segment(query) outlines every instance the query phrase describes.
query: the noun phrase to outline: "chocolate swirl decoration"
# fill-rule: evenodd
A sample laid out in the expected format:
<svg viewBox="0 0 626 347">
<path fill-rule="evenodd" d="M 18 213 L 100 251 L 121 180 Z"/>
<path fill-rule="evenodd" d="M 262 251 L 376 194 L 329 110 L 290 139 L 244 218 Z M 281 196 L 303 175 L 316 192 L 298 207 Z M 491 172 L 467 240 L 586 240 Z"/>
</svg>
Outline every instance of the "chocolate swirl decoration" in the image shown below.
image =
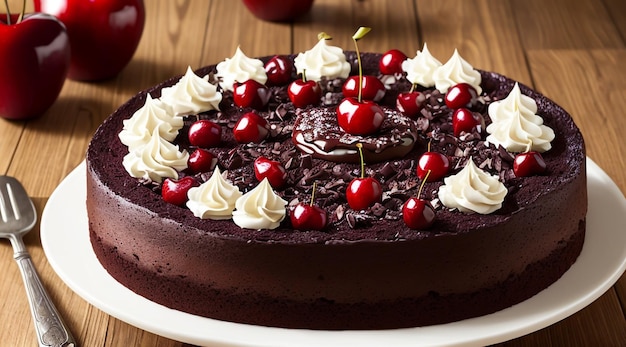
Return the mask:
<svg viewBox="0 0 626 347">
<path fill-rule="evenodd" d="M 292 139 L 296 147 L 305 154 L 310 154 L 312 157 L 338 163 L 359 163 L 360 159 L 356 143 L 363 143 L 363 153 L 365 162 L 370 163 L 386 162 L 395 159 L 400 159 L 412 151 L 418 139 L 416 122 L 391 107 L 382 107 L 386 116 L 379 131 L 373 135 L 367 136 L 353 135 L 345 132 L 337 124 L 336 107 L 320 108 L 311 108 L 299 113 L 294 125 Z"/>
</svg>

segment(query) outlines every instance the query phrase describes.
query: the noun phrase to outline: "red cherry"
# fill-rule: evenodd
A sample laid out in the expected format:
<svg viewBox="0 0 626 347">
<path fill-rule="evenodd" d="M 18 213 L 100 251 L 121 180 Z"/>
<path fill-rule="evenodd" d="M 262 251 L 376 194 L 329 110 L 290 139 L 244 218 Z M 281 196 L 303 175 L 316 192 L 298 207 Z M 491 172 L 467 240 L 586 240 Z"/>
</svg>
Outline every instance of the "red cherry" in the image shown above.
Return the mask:
<svg viewBox="0 0 626 347">
<path fill-rule="evenodd" d="M 425 98 L 423 94 L 417 91 L 412 92 L 400 93 L 396 100 L 396 108 L 406 116 L 410 117 L 414 119 L 419 115 L 422 108 Z"/>
<path fill-rule="evenodd" d="M 298 203 L 290 213 L 290 217 L 293 228 L 299 230 L 323 230 L 327 224 L 327 214 L 325 210 L 317 206 L 304 203 Z"/>
<path fill-rule="evenodd" d="M 404 204 L 402 210 L 404 222 L 409 228 L 419 230 L 428 228 L 434 223 L 435 217 L 435 212 L 430 202 L 416 197 L 410 197 Z"/>
<path fill-rule="evenodd" d="M 233 132 L 235 139 L 238 143 L 259 143 L 267 137 L 269 133 L 269 126 L 267 122 L 264 118 L 253 112 L 248 112 L 239 119 L 235 125 Z"/>
<path fill-rule="evenodd" d="M 521 153 L 515 156 L 513 168 L 514 172 L 517 177 L 525 177 L 537 174 L 540 174 L 546 171 L 547 166 L 542 156 L 539 152 L 533 151 L 528 151 L 530 152 Z"/>
<path fill-rule="evenodd" d="M 378 131 L 382 124 L 386 116 L 382 109 L 377 104 L 372 101 L 367 101 L 359 102 L 354 98 L 344 98 L 337 108 L 337 118 L 339 126 L 345 131 L 350 134 L 357 135 L 369 135 Z"/>
<path fill-rule="evenodd" d="M 178 180 L 175 180 L 170 178 L 166 178 L 163 182 L 162 189 L 162 196 L 163 200 L 169 203 L 176 205 L 183 205 L 188 199 L 187 193 L 189 189 L 195 186 L 198 186 L 198 182 L 194 178 L 190 176 L 186 176 Z"/>
<path fill-rule="evenodd" d="M 192 172 L 197 173 L 206 172 L 210 171 L 212 167 L 212 163 L 215 156 L 210 152 L 201 148 L 198 148 L 192 152 L 189 156 L 188 161 L 188 167 Z"/>
<path fill-rule="evenodd" d="M 406 60 L 407 56 L 401 51 L 396 49 L 392 49 L 383 54 L 379 62 L 379 69 L 382 74 L 388 75 L 399 74 L 403 73 L 402 66 L 402 62 Z"/>
<path fill-rule="evenodd" d="M 477 97 L 477 93 L 476 89 L 472 86 L 466 83 L 459 83 L 449 88 L 445 96 L 445 102 L 447 106 L 451 109 L 458 109 L 464 107 L 470 108 L 476 101 Z"/>
<path fill-rule="evenodd" d="M 349 206 L 355 210 L 361 210 L 369 207 L 382 200 L 382 187 L 379 181 L 371 177 L 367 177 L 365 178 L 355 178 L 348 185 L 346 193 L 346 198 Z"/>
<path fill-rule="evenodd" d="M 361 177 L 353 179 L 348 185 L 346 192 L 346 198 L 349 206 L 355 210 L 361 210 L 371 206 L 377 202 L 382 201 L 382 186 L 379 181 L 371 177 L 364 177 L 364 162 L 362 148 L 362 143 L 357 143 L 356 145 L 359 151 L 361 167 Z"/>
<path fill-rule="evenodd" d="M 458 137 L 463 131 L 467 133 L 471 132 L 478 127 L 481 123 L 480 119 L 471 111 L 465 108 L 458 108 L 453 114 L 453 119 L 452 119 L 454 135 Z"/>
<path fill-rule="evenodd" d="M 206 148 L 214 147 L 219 145 L 221 141 L 221 137 L 222 127 L 213 122 L 208 120 L 196 120 L 190 127 L 188 131 L 188 136 L 190 144 L 194 146 Z"/>
<path fill-rule="evenodd" d="M 262 181 L 266 177 L 273 188 L 277 189 L 281 187 L 285 184 L 287 178 L 287 174 L 285 168 L 280 162 L 271 160 L 265 157 L 261 156 L 256 159 L 255 160 L 253 165 L 254 169 L 255 175 L 258 181 Z"/>
<path fill-rule="evenodd" d="M 377 77 L 369 75 L 365 75 L 362 79 L 362 89 L 361 94 L 362 100 L 371 100 L 376 102 L 381 100 L 385 94 L 385 88 L 382 82 Z M 347 78 L 343 85 L 342 90 L 345 97 L 358 98 L 359 88 L 359 76 L 355 75 Z"/>
<path fill-rule="evenodd" d="M 444 177 L 448 173 L 450 166 L 448 158 L 441 153 L 428 151 L 421 155 L 418 161 L 417 170 L 417 175 L 420 179 L 425 180 L 429 182 L 436 181 Z"/>
<path fill-rule="evenodd" d="M 248 80 L 242 83 L 236 82 L 234 83 L 233 98 L 235 105 L 242 107 L 250 107 L 259 110 L 264 108 L 267 104 L 270 98 L 270 91 L 268 87 L 254 80 Z"/>
<path fill-rule="evenodd" d="M 288 83 L 291 79 L 293 69 L 293 65 L 291 61 L 286 57 L 281 55 L 276 55 L 269 60 L 265 65 L 265 69 L 267 77 L 267 84 L 274 86 L 284 85 Z"/>
<path fill-rule="evenodd" d="M 303 108 L 309 105 L 317 105 L 320 101 L 322 94 L 322 90 L 319 84 L 315 81 L 310 80 L 305 82 L 303 79 L 297 79 L 290 84 L 288 88 L 288 95 L 290 99 L 295 106 L 299 108 Z"/>
</svg>

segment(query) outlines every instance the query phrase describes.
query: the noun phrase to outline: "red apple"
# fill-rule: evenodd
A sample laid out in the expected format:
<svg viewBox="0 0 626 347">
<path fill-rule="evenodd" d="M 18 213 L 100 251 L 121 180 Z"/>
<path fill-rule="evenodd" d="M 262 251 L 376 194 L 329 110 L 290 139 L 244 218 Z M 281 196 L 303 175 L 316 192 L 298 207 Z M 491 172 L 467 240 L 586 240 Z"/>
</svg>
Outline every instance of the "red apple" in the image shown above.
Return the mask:
<svg viewBox="0 0 626 347">
<path fill-rule="evenodd" d="M 65 28 L 61 22 L 52 16 L 42 13 L 26 14 L 18 23 L 18 14 L 11 15 L 9 24 L 6 14 L 0 15 L 0 75 L 2 79 L 0 86 L 0 117 L 17 120 L 37 117 L 42 114 L 52 105 L 59 95 L 65 80 L 70 63 L 70 48 L 68 35 Z"/>
<path fill-rule="evenodd" d="M 250 12 L 260 19 L 268 21 L 277 21 L 281 22 L 286 21 L 291 21 L 307 13 L 312 6 L 314 0 L 243 0 L 243 2 Z"/>
<path fill-rule="evenodd" d="M 133 56 L 142 35 L 145 19 L 145 10 L 143 0 L 34 0 L 35 10 L 48 13 L 57 17 L 66 25 L 70 40 L 71 52 L 71 63 L 68 76 L 72 79 L 79 80 L 101 80 L 114 77 L 124 68 Z"/>
</svg>

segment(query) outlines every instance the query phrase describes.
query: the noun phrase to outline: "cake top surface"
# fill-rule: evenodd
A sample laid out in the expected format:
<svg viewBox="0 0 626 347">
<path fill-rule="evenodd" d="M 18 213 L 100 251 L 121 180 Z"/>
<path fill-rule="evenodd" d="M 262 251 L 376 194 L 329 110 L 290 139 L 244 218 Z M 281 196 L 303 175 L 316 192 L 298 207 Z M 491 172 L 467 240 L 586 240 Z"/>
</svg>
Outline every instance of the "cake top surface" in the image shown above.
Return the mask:
<svg viewBox="0 0 626 347">
<path fill-rule="evenodd" d="M 199 230 L 228 238 L 237 238 L 263 242 L 302 242 L 309 243 L 415 239 L 463 233 L 495 225 L 509 218 L 539 197 L 559 188 L 580 174 L 584 164 L 584 144 L 580 133 L 567 112 L 542 95 L 499 74 L 473 69 L 456 52 L 445 65 L 432 57 L 426 47 L 414 58 L 403 61 L 404 73 L 384 76 L 379 69 L 380 53 L 361 53 L 363 74 L 384 82 L 384 96 L 375 102 L 385 117 L 376 133 L 365 135 L 337 134 L 343 127 L 332 122 L 344 95 L 343 84 L 358 72 L 356 53 L 345 51 L 345 62 L 329 59 L 338 75 L 328 78 L 320 76 L 317 84 L 322 89 L 319 106 L 295 107 L 288 94 L 287 84 L 269 86 L 268 104 L 257 109 L 237 106 L 235 86 L 230 90 L 221 86 L 225 79 L 218 63 L 170 79 L 136 95 L 112 114 L 96 132 L 87 152 L 87 163 L 111 192 L 160 216 Z M 264 193 L 262 201 L 274 201 L 270 212 L 282 208 L 286 214 L 269 224 L 248 224 L 241 228 L 228 215 L 211 219 L 198 218 L 190 208 L 167 203 L 161 197 L 163 177 L 173 173 L 179 178 L 192 177 L 198 184 L 211 181 L 215 171 L 220 170 L 225 183 L 218 183 L 223 191 L 226 183 L 246 196 Z M 410 229 L 403 220 L 402 206 L 406 200 L 417 195 L 423 182 L 416 174 L 419 158 L 427 151 L 442 153 L 449 161 L 450 168 L 443 177 L 423 184 L 419 197 L 432 203 L 436 216 L 433 225 L 422 230 Z M 504 195 L 500 204 L 484 209 L 485 213 L 467 210 L 462 200 L 456 208 L 448 202 L 456 189 L 451 186 L 457 175 L 476 176 L 463 170 L 467 167 L 486 176 L 476 178 L 481 185 L 488 180 L 493 188 L 476 188 L 493 196 Z M 461 73 L 467 75 L 468 84 L 473 85 L 478 95 L 469 110 L 481 120 L 472 130 L 455 133 L 452 120 L 455 110 L 447 106 L 444 100 L 454 82 L 452 77 Z M 209 120 L 222 128 L 221 141 L 208 149 L 215 157 L 212 167 L 204 172 L 191 172 L 187 166 L 189 155 L 195 148 L 187 133 L 196 120 Z M 163 176 L 139 179 L 131 176 L 123 164 L 128 154 L 147 141 L 148 136 L 154 148 L 164 148 L 169 165 L 158 170 Z M 377 179 L 381 186 L 382 199 L 370 206 L 353 210 L 346 201 L 347 184 L 361 175 Z M 297 204 L 309 202 L 315 185 L 314 204 L 326 211 L 328 221 L 325 230 L 294 230 L 289 215 Z M 234 131 L 240 119 L 251 111 L 265 120 L 268 134 L 258 143 L 238 141 Z M 540 151 L 547 168 L 545 173 L 518 178 L 513 171 L 515 155 L 529 150 Z M 254 161 L 261 156 L 283 165 L 286 183 L 274 189 L 255 176 Z M 420 93 L 420 114 L 409 118 L 398 110 L 396 103 L 399 95 L 415 89 Z M 159 113 L 159 106 L 184 89 L 199 92 L 185 94 L 182 101 L 172 108 L 180 130 L 176 133 Z M 431 66 L 427 85 L 412 85 L 416 77 L 414 60 L 422 60 L 421 68 Z M 239 57 L 238 61 L 250 66 L 251 76 L 258 73 L 258 66 L 266 65 L 274 57 L 264 57 L 251 62 Z M 147 128 L 148 124 L 159 131 L 158 141 L 141 131 L 122 135 L 127 128 Z M 156 103 L 156 118 L 133 116 Z M 290 55 L 286 60 L 300 70 L 304 55 Z M 363 142 L 365 165 L 359 164 L 359 152 L 352 142 Z M 323 140 L 317 129 L 334 135 L 331 140 Z M 350 76 L 341 75 L 346 63 L 350 66 Z M 288 83 L 300 78 L 293 70 Z M 505 114 L 513 111 L 517 117 L 514 122 Z M 532 139 L 518 128 L 531 129 Z M 382 149 L 386 150 L 384 159 L 380 159 Z"/>
</svg>

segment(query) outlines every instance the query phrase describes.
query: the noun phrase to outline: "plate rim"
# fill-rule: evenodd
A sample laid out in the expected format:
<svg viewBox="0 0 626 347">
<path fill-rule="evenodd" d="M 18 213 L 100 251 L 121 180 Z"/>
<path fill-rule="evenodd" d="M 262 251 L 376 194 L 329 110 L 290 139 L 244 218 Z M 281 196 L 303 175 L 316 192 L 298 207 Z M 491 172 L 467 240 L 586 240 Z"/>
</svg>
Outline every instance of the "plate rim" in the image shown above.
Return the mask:
<svg viewBox="0 0 626 347">
<path fill-rule="evenodd" d="M 79 242 L 65 248 L 58 237 L 59 221 L 64 222 L 61 233 L 88 227 L 85 204 L 86 190 L 86 165 L 84 160 L 60 183 L 51 195 L 44 209 L 40 225 L 42 246 L 52 268 L 66 285 L 86 301 L 106 313 L 141 329 L 178 341 L 200 345 L 241 346 L 266 346 L 262 337 L 272 336 L 272 346 L 308 346 L 327 345 L 339 343 L 363 346 L 377 346 L 381 341 L 399 346 L 410 346 L 418 342 L 423 346 L 469 346 L 499 343 L 533 332 L 562 320 L 587 306 L 607 291 L 620 277 L 626 268 L 626 233 L 617 234 L 612 230 L 603 230 L 587 233 L 584 246 L 579 259 L 557 282 L 533 297 L 517 305 L 488 315 L 445 324 L 423 327 L 383 330 L 326 331 L 322 330 L 290 329 L 258 326 L 222 321 L 193 315 L 171 309 L 139 296 L 114 280 L 99 263 L 91 247 L 87 232 L 79 235 Z M 577 272 L 591 256 L 589 249 L 593 244 L 595 233 L 603 233 L 607 236 L 622 236 L 624 243 L 613 242 L 612 255 L 619 255 L 610 267 L 603 272 L 602 281 L 568 296 L 566 304 L 550 308 L 535 304 L 543 298 L 551 295 L 559 285 L 578 276 Z M 602 221 L 617 225 L 626 222 L 626 200 L 617 185 L 597 164 L 587 157 L 587 187 L 589 194 L 588 224 Z M 88 282 L 97 280 L 106 284 L 109 291 L 115 292 L 115 297 L 90 287 Z M 69 251 L 78 249 L 87 258 L 78 263 L 66 256 Z M 617 212 L 618 219 L 599 218 L 598 213 Z M 597 204 L 603 201 L 595 201 L 601 195 L 605 202 L 616 202 L 613 206 L 600 208 Z M 74 217 L 69 221 L 58 216 L 64 213 L 73 213 Z M 529 312 L 528 305 L 542 308 L 543 312 Z M 78 207 L 78 211 L 68 212 L 68 207 Z M 602 225 L 608 229 L 620 230 L 609 226 Z M 130 306 L 136 310 L 124 310 Z M 454 334 L 468 331 L 470 334 Z"/>
</svg>

